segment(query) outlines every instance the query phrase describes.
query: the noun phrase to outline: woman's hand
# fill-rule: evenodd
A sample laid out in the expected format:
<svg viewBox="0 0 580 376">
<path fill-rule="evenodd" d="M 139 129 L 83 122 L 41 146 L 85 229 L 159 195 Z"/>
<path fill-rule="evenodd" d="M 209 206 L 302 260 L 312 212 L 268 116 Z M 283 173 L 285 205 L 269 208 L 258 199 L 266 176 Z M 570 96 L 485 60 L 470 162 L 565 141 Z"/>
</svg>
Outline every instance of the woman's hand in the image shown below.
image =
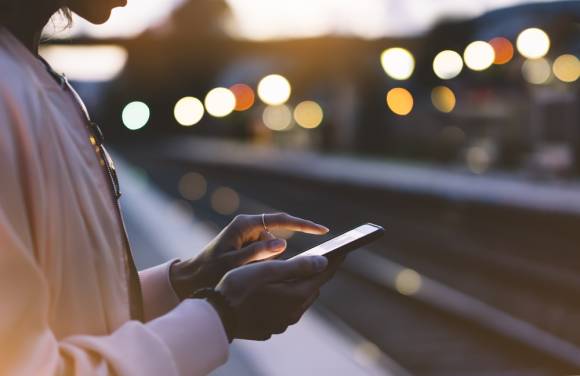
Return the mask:
<svg viewBox="0 0 580 376">
<path fill-rule="evenodd" d="M 284 333 L 287 327 L 296 323 L 319 296 L 320 287 L 334 275 L 342 260 L 334 260 L 329 266 L 327 259 L 321 256 L 300 257 L 290 261 L 271 261 L 243 266 L 230 272 L 221 280 L 216 289 L 222 294 L 231 305 L 236 323 L 235 333 L 227 333 L 233 338 L 256 340 L 267 340 L 274 334 Z"/>
<path fill-rule="evenodd" d="M 272 259 L 286 250 L 286 240 L 278 239 L 267 230 L 287 230 L 319 235 L 326 234 L 328 229 L 311 221 L 291 216 L 284 213 L 278 214 L 252 215 L 239 215 L 212 241 L 198 257 L 182 262 L 176 263 L 171 270 L 171 280 L 174 288 L 180 298 L 184 299 L 192 293 L 201 288 L 215 286 L 227 272 L 240 266 L 257 261 Z"/>
</svg>

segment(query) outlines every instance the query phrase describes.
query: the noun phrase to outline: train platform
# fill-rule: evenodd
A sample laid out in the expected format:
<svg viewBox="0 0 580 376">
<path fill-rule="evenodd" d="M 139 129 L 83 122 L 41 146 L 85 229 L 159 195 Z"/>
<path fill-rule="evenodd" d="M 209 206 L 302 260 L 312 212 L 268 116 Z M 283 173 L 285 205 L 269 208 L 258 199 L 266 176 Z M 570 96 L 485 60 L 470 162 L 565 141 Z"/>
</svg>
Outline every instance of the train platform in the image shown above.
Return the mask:
<svg viewBox="0 0 580 376">
<path fill-rule="evenodd" d="M 535 179 L 521 174 L 515 174 L 494 172 L 482 175 L 477 175 L 463 169 L 430 165 L 423 165 L 404 162 L 355 157 L 347 155 L 333 155 L 252 145 L 238 142 L 195 138 L 180 138 L 163 145 L 161 152 L 165 158 L 186 163 L 242 169 L 342 185 L 401 192 L 440 198 L 450 201 L 463 202 L 555 213 L 575 216 L 580 215 L 580 182 L 576 181 L 561 182 Z"/>
<path fill-rule="evenodd" d="M 363 339 L 326 313 L 314 308 L 306 314 L 300 323 L 292 327 L 283 335 L 274 337 L 268 342 L 235 341 L 232 346 L 228 363 L 214 372 L 213 376 L 246 375 L 288 376 L 293 375 L 388 375 L 401 376 L 409 374 L 384 354 L 374 345 Z M 128 232 L 137 264 L 141 269 L 175 258 L 185 258 L 193 256 L 198 252 L 216 235 L 214 230 L 208 227 L 204 223 L 186 215 L 172 204 L 172 200 L 161 192 L 129 165 L 116 157 L 120 180 L 124 191 L 121 201 Z"/>
<path fill-rule="evenodd" d="M 548 242 L 520 243 L 528 231 L 541 231 L 547 222 L 553 227 L 561 225 L 563 234 L 578 218 L 546 215 L 546 211 L 577 214 L 559 200 L 553 206 L 543 195 L 558 198 L 561 191 L 575 199 L 575 182 L 561 183 L 532 181 L 521 176 L 493 173 L 477 176 L 458 169 L 413 165 L 397 162 L 276 149 L 214 140 L 182 138 L 127 152 L 127 156 L 142 170 L 143 183 L 153 181 L 176 202 L 185 206 L 163 204 L 155 210 L 155 214 L 184 210 L 198 214 L 193 221 L 198 229 L 206 224 L 215 230 L 230 220 L 214 204 L 214 193 L 221 187 L 229 187 L 239 198 L 238 211 L 252 213 L 283 210 L 332 224 L 337 231 L 347 228 L 355 221 L 371 220 L 391 229 L 391 236 L 375 246 L 353 253 L 321 298 L 321 304 L 362 335 L 357 337 L 317 312 L 323 325 L 340 334 L 348 349 L 339 353 L 358 364 L 372 364 L 392 374 L 423 374 L 425 364 L 443 374 L 461 374 L 475 365 L 493 375 L 516 370 L 541 375 L 544 369 L 577 369 L 580 349 L 550 323 L 545 323 L 546 312 L 539 316 L 532 313 L 545 298 L 537 291 L 529 291 L 535 299 L 512 304 L 513 299 L 503 300 L 519 288 L 490 279 L 488 271 L 517 281 L 523 278 L 549 287 L 548 292 L 578 286 L 577 274 L 569 269 L 567 235 L 556 236 L 552 227 Z M 193 205 L 180 201 L 176 185 L 187 172 L 196 172 L 207 179 L 207 194 Z M 250 369 L 249 374 L 275 374 L 276 358 L 259 359 L 260 370 L 254 365 L 252 356 L 233 347 L 231 368 Z M 409 296 L 400 285 L 402 276 L 415 275 L 413 284 L 420 287 Z M 516 354 L 505 355 L 515 348 L 528 351 L 539 361 L 532 366 L 526 356 L 520 364 Z M 521 233 L 504 232 L 506 223 L 521 223 Z M 340 202 L 349 218 L 334 218 L 336 202 Z M 345 293 L 357 306 L 357 313 L 353 315 L 352 307 L 340 303 Z M 293 248 L 310 246 L 306 239 L 293 239 Z M 457 319 L 469 325 L 470 331 L 457 331 Z M 293 357 L 281 345 L 280 356 L 293 361 Z M 378 326 L 369 323 L 384 320 L 384 312 L 389 312 L 389 320 Z M 407 372 L 389 359 L 395 359 L 413 372 Z M 510 207 L 528 209 L 511 214 Z M 361 196 L 344 202 L 350 193 Z M 481 338 L 495 337 L 492 345 Z M 425 176 L 433 177 L 434 185 L 424 180 Z M 369 283 L 379 290 L 373 296 Z M 547 262 L 545 249 L 552 249 Z M 436 196 L 435 200 L 424 200 L 425 196 Z M 530 215 L 529 210 L 537 210 L 539 215 Z M 487 191 L 478 185 L 492 185 Z M 299 340 L 290 346 L 300 348 Z M 132 193 L 125 200 L 140 196 Z M 432 343 L 441 343 L 435 351 Z M 495 205 L 501 210 L 487 210 Z M 270 370 L 263 362 L 274 365 Z"/>
</svg>

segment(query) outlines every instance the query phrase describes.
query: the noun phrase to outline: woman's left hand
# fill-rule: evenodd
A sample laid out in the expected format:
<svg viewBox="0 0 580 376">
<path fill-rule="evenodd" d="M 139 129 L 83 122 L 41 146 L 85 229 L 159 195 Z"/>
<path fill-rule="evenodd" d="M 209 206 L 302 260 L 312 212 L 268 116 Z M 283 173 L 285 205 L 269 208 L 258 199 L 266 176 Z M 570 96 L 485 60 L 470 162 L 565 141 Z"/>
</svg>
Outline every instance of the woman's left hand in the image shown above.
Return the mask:
<svg viewBox="0 0 580 376">
<path fill-rule="evenodd" d="M 278 239 L 268 230 L 278 230 L 295 231 L 318 235 L 326 234 L 329 230 L 325 227 L 308 220 L 299 218 L 283 213 L 277 214 L 253 215 L 239 215 L 209 244 L 199 256 L 186 261 L 181 261 L 174 264 L 171 269 L 171 280 L 174 288 L 180 298 L 184 299 L 192 293 L 201 288 L 215 286 L 227 272 L 240 266 L 257 261 L 273 259 L 286 250 L 286 240 Z"/>
</svg>

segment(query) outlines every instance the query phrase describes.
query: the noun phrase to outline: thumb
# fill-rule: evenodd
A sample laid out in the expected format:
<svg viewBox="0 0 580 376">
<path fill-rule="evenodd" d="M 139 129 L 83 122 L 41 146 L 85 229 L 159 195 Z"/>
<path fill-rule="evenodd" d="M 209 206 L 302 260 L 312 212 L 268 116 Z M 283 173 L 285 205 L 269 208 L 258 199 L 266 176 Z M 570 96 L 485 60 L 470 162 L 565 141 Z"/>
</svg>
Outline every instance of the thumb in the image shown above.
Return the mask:
<svg viewBox="0 0 580 376">
<path fill-rule="evenodd" d="M 318 274 L 324 271 L 329 263 L 325 256 L 305 256 L 303 257 L 299 257 L 292 260 L 284 261 L 276 261 L 268 262 L 261 264 L 264 266 L 257 274 L 258 278 L 267 283 L 288 281 L 289 280 L 305 279 Z M 260 266 L 259 264 L 255 266 Z"/>
<path fill-rule="evenodd" d="M 257 288 L 269 283 L 282 282 L 293 280 L 306 279 L 324 271 L 328 264 L 328 260 L 322 256 L 304 256 L 286 261 L 268 261 L 246 265 L 231 271 L 225 275 L 216 288 L 220 291 L 234 304 L 243 300 L 250 293 Z"/>
<path fill-rule="evenodd" d="M 225 257 L 229 258 L 229 264 L 239 266 L 247 264 L 252 262 L 259 261 L 271 258 L 285 251 L 287 245 L 285 240 L 278 239 L 274 239 L 272 240 L 268 240 L 255 242 L 237 251 L 228 252 Z"/>
</svg>

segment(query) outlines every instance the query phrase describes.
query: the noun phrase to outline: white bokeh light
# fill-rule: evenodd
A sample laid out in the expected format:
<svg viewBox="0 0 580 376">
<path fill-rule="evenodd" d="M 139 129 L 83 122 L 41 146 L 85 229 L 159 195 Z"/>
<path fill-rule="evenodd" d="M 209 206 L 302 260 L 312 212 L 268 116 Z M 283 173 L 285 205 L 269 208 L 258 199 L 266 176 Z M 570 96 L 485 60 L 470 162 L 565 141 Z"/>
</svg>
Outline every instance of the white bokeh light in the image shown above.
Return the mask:
<svg viewBox="0 0 580 376">
<path fill-rule="evenodd" d="M 464 53 L 464 60 L 467 67 L 475 71 L 482 71 L 487 69 L 492 66 L 495 60 L 495 52 L 493 48 L 489 43 L 482 41 L 477 41 L 468 45 Z"/>
<path fill-rule="evenodd" d="M 148 106 L 143 102 L 135 101 L 127 104 L 123 110 L 122 115 L 122 119 L 124 126 L 130 130 L 138 130 L 144 127 L 148 122 L 150 118 L 150 110 Z"/>
<path fill-rule="evenodd" d="M 551 77 L 552 71 L 550 62 L 543 58 L 538 59 L 529 59 L 524 62 L 522 66 L 522 73 L 526 81 L 532 84 L 541 85 L 547 83 Z"/>
<path fill-rule="evenodd" d="M 178 101 L 174 109 L 174 115 L 176 120 L 180 125 L 185 126 L 192 126 L 200 122 L 203 117 L 205 111 L 202 102 L 198 99 L 194 97 L 184 97 Z"/>
<path fill-rule="evenodd" d="M 456 77 L 462 72 L 464 64 L 463 65 L 463 60 L 460 54 L 454 51 L 450 50 L 446 50 L 439 53 L 435 58 L 433 64 L 433 68 L 435 73 L 439 78 L 447 80 L 452 79 Z"/>
<path fill-rule="evenodd" d="M 538 59 L 544 57 L 549 52 L 550 46 L 550 40 L 547 34 L 543 30 L 536 28 L 529 28 L 520 33 L 517 39 L 517 48 L 521 55 L 529 59 Z"/>
<path fill-rule="evenodd" d="M 396 47 L 398 48 L 391 48 L 384 51 L 381 55 L 381 64 L 387 75 L 396 80 L 408 80 L 412 75 L 415 68 L 415 60 L 412 54 L 406 49 Z"/>
<path fill-rule="evenodd" d="M 284 105 L 278 106 L 267 106 L 264 110 L 262 118 L 264 125 L 268 128 L 274 131 L 283 131 L 288 129 L 291 127 L 293 118 L 292 117 L 292 110 L 288 106 Z"/>
<path fill-rule="evenodd" d="M 204 101 L 206 110 L 211 116 L 219 118 L 225 117 L 231 114 L 235 110 L 236 104 L 236 100 L 235 96 L 232 91 L 226 88 L 220 87 L 212 90 L 208 93 Z"/>
<path fill-rule="evenodd" d="M 266 104 L 274 106 L 281 105 L 287 102 L 291 95 L 292 90 L 289 81 L 284 77 L 277 74 L 265 76 L 258 84 L 258 96 Z"/>
</svg>

